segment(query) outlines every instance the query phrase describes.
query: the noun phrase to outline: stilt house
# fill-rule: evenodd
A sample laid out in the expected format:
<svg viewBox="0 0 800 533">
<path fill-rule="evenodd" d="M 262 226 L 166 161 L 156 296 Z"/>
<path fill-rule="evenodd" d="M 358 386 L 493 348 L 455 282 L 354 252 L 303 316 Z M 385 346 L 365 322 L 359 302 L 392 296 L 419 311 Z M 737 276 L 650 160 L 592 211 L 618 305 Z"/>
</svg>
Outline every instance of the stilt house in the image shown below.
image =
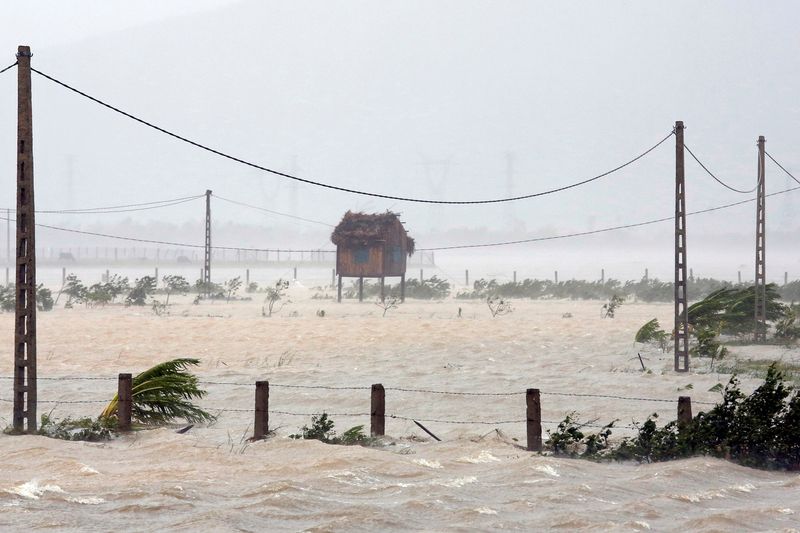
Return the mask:
<svg viewBox="0 0 800 533">
<path fill-rule="evenodd" d="M 376 214 L 356 213 L 348 211 L 334 230 L 330 238 L 337 247 L 338 301 L 342 299 L 342 277 L 354 277 L 359 279 L 359 300 L 363 302 L 363 278 L 381 278 L 381 299 L 385 298 L 384 287 L 386 277 L 401 277 L 401 299 L 404 301 L 406 264 L 407 257 L 414 253 L 414 239 L 408 236 L 404 227 L 397 214 L 388 211 L 384 213 Z"/>
</svg>

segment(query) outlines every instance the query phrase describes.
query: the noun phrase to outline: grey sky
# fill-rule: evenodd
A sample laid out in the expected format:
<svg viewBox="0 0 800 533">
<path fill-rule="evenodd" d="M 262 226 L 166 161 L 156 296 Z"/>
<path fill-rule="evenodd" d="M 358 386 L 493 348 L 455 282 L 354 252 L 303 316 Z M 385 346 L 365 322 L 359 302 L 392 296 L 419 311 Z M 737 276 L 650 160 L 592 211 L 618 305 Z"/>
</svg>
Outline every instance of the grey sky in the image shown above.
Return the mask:
<svg viewBox="0 0 800 533">
<path fill-rule="evenodd" d="M 751 188 L 755 179 L 755 139 L 764 133 L 768 150 L 800 175 L 800 118 L 798 61 L 800 4 L 793 2 L 430 2 L 294 2 L 205 0 L 162 2 L 33 2 L 7 5 L 0 27 L 2 67 L 11 62 L 18 43 L 33 46 L 35 67 L 127 110 L 194 139 L 259 163 L 329 183 L 398 195 L 471 199 L 527 193 L 570 183 L 618 165 L 666 135 L 677 118 L 687 122 L 686 142 L 715 172 L 739 188 Z M 512 234 L 578 231 L 672 214 L 673 141 L 629 169 L 573 191 L 505 206 L 431 208 L 314 189 L 222 160 L 152 132 L 35 76 L 34 105 L 37 200 L 40 208 L 77 207 L 143 201 L 202 193 L 207 187 L 222 195 L 334 224 L 346 209 L 399 210 L 411 231 L 424 234 L 431 228 L 486 227 Z M 5 73 L 0 84 L 0 168 L 14 168 L 15 74 Z M 743 199 L 721 188 L 687 159 L 689 210 Z M 750 235 L 754 211 L 747 207 L 695 220 L 708 231 Z M 284 225 L 293 223 L 254 212 L 219 206 L 216 219 Z M 770 213 L 771 229 L 797 228 L 790 210 L 796 201 L 788 194 Z M 175 223 L 197 218 L 196 207 L 142 213 L 141 220 L 162 216 Z M 785 188 L 789 183 L 774 166 L 767 166 L 768 192 Z M 13 172 L 6 172 L 0 205 L 13 203 Z M 513 187 L 507 178 L 508 154 L 513 154 Z"/>
</svg>

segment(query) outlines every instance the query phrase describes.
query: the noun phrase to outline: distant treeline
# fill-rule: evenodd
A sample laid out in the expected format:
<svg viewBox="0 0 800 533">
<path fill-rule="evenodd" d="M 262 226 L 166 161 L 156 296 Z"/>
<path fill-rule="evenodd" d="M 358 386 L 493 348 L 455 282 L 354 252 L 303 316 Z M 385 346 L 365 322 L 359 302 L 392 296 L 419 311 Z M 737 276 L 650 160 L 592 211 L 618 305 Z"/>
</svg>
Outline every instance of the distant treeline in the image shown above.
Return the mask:
<svg viewBox="0 0 800 533">
<path fill-rule="evenodd" d="M 532 299 L 608 300 L 615 295 L 636 301 L 649 302 L 671 302 L 674 298 L 674 287 L 672 281 L 662 281 L 658 279 L 647 279 L 622 281 L 611 279 L 605 281 L 565 280 L 557 283 L 551 280 L 527 279 L 515 282 L 499 282 L 495 279 L 478 279 L 473 284 L 472 290 L 458 292 L 453 296 L 457 299 L 484 299 L 494 296 L 507 298 Z M 420 282 L 419 278 L 406 281 L 406 297 L 420 299 L 444 299 L 452 294 L 452 285 L 445 280 L 434 276 Z M 709 278 L 690 278 L 687 282 L 687 292 L 691 300 L 697 301 L 720 289 L 727 288 L 746 288 L 751 284 L 741 284 Z M 789 302 L 800 301 L 800 281 L 793 281 L 776 289 L 781 299 Z M 380 284 L 364 280 L 364 298 L 376 298 L 380 292 Z M 344 291 L 344 298 L 358 298 L 357 281 Z M 400 285 L 386 285 L 386 295 L 398 296 L 400 292 Z"/>
</svg>

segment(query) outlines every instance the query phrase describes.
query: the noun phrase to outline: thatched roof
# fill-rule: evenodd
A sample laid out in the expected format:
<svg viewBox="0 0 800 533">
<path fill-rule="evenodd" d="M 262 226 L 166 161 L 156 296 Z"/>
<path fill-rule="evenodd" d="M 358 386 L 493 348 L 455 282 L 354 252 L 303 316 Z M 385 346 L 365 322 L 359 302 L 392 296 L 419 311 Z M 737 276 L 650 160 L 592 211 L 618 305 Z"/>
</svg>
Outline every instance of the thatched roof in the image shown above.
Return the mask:
<svg viewBox="0 0 800 533">
<path fill-rule="evenodd" d="M 338 246 L 367 246 L 378 240 L 383 240 L 387 234 L 399 220 L 399 214 L 388 211 L 384 213 L 375 214 L 347 211 L 340 222 L 335 228 L 331 236 L 331 241 Z M 409 255 L 413 254 L 415 247 L 414 239 L 406 235 L 406 248 Z"/>
</svg>

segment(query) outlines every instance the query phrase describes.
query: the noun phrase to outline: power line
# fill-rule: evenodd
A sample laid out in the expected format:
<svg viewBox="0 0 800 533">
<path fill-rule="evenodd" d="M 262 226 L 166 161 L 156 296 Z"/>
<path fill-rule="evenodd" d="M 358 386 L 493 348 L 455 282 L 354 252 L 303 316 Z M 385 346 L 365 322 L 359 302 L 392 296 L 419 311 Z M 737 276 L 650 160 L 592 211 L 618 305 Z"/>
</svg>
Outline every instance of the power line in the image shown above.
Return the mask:
<svg viewBox="0 0 800 533">
<path fill-rule="evenodd" d="M 489 243 L 420 248 L 417 251 L 432 251 L 492 247 L 563 239 L 590 235 L 644 226 L 674 220 L 671 216 L 658 219 L 582 232 L 510 241 L 504 241 Z M 204 245 L 128 237 L 97 232 L 88 231 L 37 223 L 36 226 L 59 231 L 136 242 L 188 248 L 204 248 Z M 335 250 L 309 249 L 288 249 L 221 246 L 212 246 L 212 249 L 260 252 L 282 252 L 286 253 L 315 252 L 333 253 Z M 753 202 L 753 198 L 732 203 L 687 213 L 687 216 L 707 213 L 729 208 Z M 769 197 L 800 190 L 800 186 L 768 194 L 765 196 Z M 0 220 L 14 222 L 16 220 L 0 216 Z"/>
<path fill-rule="evenodd" d="M 538 197 L 560 192 L 583 185 L 602 178 L 620 170 L 637 161 L 654 150 L 672 136 L 672 132 L 650 148 L 626 162 L 610 170 L 584 180 L 565 186 L 541 192 L 520 196 L 487 200 L 459 201 L 421 199 L 417 198 L 395 196 L 386 194 L 368 192 L 315 181 L 293 175 L 256 164 L 229 154 L 192 140 L 154 124 L 118 108 L 71 86 L 32 67 L 32 71 L 49 80 L 98 104 L 162 133 L 191 145 L 219 156 L 262 171 L 310 185 L 353 194 L 401 201 L 431 204 L 464 205 L 488 204 L 509 202 Z"/>
<path fill-rule="evenodd" d="M 749 190 L 741 190 L 733 187 L 727 184 L 720 179 L 711 172 L 698 158 L 684 142 L 684 148 L 689 152 L 691 156 L 701 167 L 705 172 L 721 185 L 734 192 L 745 194 L 749 194 L 755 192 L 761 182 L 759 181 L 753 189 Z"/>
<path fill-rule="evenodd" d="M 212 194 L 212 196 L 222 201 L 241 206 L 250 208 L 272 214 L 286 217 L 306 222 L 322 225 L 329 227 L 335 227 L 335 226 L 327 223 L 311 219 L 301 217 L 289 214 L 271 210 L 266 208 L 246 203 L 225 198 L 215 194 Z"/>
<path fill-rule="evenodd" d="M 505 241 L 481 244 L 461 245 L 439 247 L 423 248 L 418 248 L 417 251 L 433 251 L 474 248 L 492 247 L 527 243 L 562 239 L 596 234 L 644 226 L 674 220 L 673 216 L 658 219 L 636 223 L 611 227 L 588 231 L 567 234 L 510 241 Z M 724 209 L 755 201 L 755 199 L 746 199 L 738 202 L 687 213 L 687 216 L 701 214 Z M 800 186 L 768 194 L 767 196 L 773 196 L 799 190 Z"/>
<path fill-rule="evenodd" d="M 12 68 L 18 64 L 17 62 L 14 63 L 0 70 L 0 74 L 1 74 Z"/>
<path fill-rule="evenodd" d="M 186 197 L 168 200 L 138 204 L 80 209 L 46 210 L 37 210 L 36 213 L 45 214 L 98 214 L 121 213 L 142 211 L 156 209 L 178 205 L 196 200 L 206 195 L 195 195 L 197 196 Z"/>
<path fill-rule="evenodd" d="M 769 153 L 765 151 L 765 154 L 780 168 L 797 183 L 800 184 L 800 180 L 799 180 L 785 168 L 772 157 Z"/>
</svg>

